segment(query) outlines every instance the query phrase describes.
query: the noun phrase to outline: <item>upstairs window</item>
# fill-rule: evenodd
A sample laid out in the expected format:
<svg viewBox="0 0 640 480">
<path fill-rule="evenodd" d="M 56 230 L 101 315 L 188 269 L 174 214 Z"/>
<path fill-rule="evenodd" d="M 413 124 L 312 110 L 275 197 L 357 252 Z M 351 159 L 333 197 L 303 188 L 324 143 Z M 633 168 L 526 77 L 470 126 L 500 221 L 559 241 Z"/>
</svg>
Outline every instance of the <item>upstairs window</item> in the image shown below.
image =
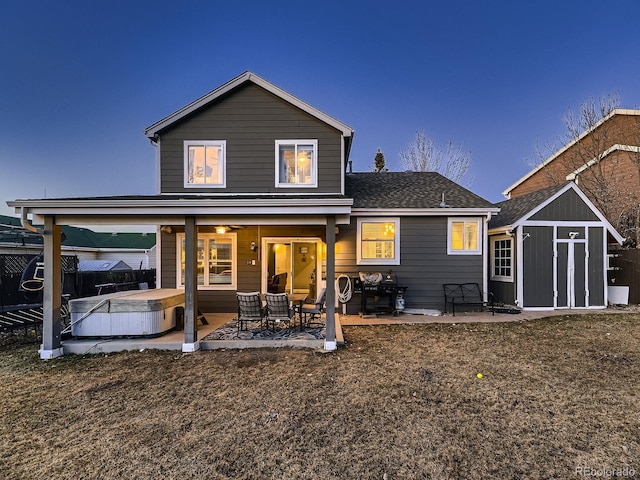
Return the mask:
<svg viewBox="0 0 640 480">
<path fill-rule="evenodd" d="M 400 222 L 398 218 L 382 218 L 380 219 L 358 219 L 358 226 L 357 262 L 361 265 L 371 264 L 372 265 L 400 265 L 399 245 L 400 233 Z"/>
<path fill-rule="evenodd" d="M 482 244 L 480 235 L 481 231 L 481 223 L 479 219 L 450 218 L 448 222 L 448 254 L 469 255 L 480 255 L 482 252 Z"/>
<path fill-rule="evenodd" d="M 185 168 L 184 187 L 225 187 L 226 141 L 185 141 L 184 146 Z"/>
<path fill-rule="evenodd" d="M 317 140 L 276 140 L 276 187 L 317 187 Z"/>
</svg>

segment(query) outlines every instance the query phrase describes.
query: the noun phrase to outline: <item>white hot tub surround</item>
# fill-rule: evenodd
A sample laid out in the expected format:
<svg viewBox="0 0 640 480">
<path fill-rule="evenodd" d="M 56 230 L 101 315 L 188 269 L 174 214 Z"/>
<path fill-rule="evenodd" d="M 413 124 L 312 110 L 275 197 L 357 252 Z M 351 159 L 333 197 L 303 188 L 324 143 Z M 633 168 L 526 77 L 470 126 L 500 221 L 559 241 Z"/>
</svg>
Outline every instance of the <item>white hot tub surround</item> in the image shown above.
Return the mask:
<svg viewBox="0 0 640 480">
<path fill-rule="evenodd" d="M 184 306 L 184 291 L 177 289 L 156 289 L 152 290 L 140 290 L 120 292 L 71 300 L 69 304 L 73 337 L 154 336 L 165 332 L 176 326 L 176 307 Z"/>
</svg>

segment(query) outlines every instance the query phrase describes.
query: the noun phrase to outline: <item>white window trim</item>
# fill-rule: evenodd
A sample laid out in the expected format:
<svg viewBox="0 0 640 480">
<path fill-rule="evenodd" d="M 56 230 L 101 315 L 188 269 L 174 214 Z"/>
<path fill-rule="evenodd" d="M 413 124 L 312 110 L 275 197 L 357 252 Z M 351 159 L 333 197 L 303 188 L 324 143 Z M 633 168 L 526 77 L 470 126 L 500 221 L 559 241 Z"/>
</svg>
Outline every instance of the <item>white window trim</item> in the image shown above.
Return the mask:
<svg viewBox="0 0 640 480">
<path fill-rule="evenodd" d="M 317 188 L 318 180 L 318 141 L 310 139 L 293 139 L 289 140 L 275 140 L 275 184 L 276 188 Z M 312 182 L 308 184 L 294 183 L 281 183 L 280 178 L 280 145 L 295 145 L 304 144 L 309 145 L 313 145 L 313 166 L 311 174 L 312 178 Z"/>
<path fill-rule="evenodd" d="M 491 237 L 490 242 L 490 279 L 496 281 L 513 282 L 514 262 L 514 241 L 512 236 L 506 235 L 501 235 L 497 236 Z M 509 240 L 511 244 L 510 249 L 511 253 L 510 257 L 511 263 L 510 270 L 512 274 L 508 276 L 500 275 L 495 275 L 495 243 L 498 241 L 502 241 L 505 240 Z"/>
<path fill-rule="evenodd" d="M 400 265 L 400 217 L 367 217 L 365 218 L 358 218 L 357 225 L 357 265 Z M 394 246 L 395 257 L 391 259 L 362 259 L 362 238 L 361 234 L 362 228 L 362 223 L 392 223 L 395 225 Z"/>
<path fill-rule="evenodd" d="M 447 255 L 482 255 L 483 251 L 482 242 L 483 237 L 482 220 L 476 217 L 448 217 L 447 240 Z M 456 250 L 452 249 L 452 224 L 455 222 L 476 223 L 478 235 L 477 249 L 473 250 Z"/>
<path fill-rule="evenodd" d="M 197 285 L 197 290 L 237 290 L 237 272 L 238 268 L 237 255 L 237 234 L 235 233 L 220 234 L 210 233 L 198 233 L 197 240 L 201 239 L 205 239 L 205 252 L 207 252 L 206 241 L 211 238 L 229 238 L 232 242 L 232 273 L 231 284 L 227 285 L 222 284 L 204 285 Z M 185 288 L 184 284 L 182 283 L 181 266 L 181 255 L 182 241 L 185 237 L 185 233 L 176 233 L 176 282 L 177 288 Z"/>
<path fill-rule="evenodd" d="M 185 188 L 193 189 L 226 188 L 226 140 L 208 140 L 204 141 L 196 140 L 184 140 L 183 163 L 184 176 L 183 181 Z M 188 172 L 189 150 L 190 146 L 216 146 L 221 147 L 222 153 L 222 159 L 221 163 L 222 173 L 222 183 L 200 184 L 188 183 Z"/>
</svg>

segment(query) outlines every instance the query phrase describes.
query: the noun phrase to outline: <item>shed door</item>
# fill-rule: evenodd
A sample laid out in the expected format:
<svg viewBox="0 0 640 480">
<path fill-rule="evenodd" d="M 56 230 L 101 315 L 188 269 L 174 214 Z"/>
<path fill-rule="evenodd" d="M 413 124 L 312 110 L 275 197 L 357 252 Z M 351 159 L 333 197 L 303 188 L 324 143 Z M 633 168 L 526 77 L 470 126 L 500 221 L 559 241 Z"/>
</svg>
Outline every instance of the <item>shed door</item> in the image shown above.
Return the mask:
<svg viewBox="0 0 640 480">
<path fill-rule="evenodd" d="M 556 308 L 578 308 L 588 306 L 588 294 L 587 285 L 588 285 L 586 264 L 587 258 L 586 242 L 584 240 L 574 241 L 569 240 L 556 242 Z"/>
</svg>

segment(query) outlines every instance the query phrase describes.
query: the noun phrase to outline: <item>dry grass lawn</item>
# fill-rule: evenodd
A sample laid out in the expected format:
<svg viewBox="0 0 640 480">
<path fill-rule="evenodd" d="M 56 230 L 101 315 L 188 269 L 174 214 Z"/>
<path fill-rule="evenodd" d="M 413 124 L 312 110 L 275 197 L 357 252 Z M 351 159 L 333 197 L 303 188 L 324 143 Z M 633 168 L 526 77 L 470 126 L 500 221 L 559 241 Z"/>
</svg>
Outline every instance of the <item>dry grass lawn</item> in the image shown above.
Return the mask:
<svg viewBox="0 0 640 480">
<path fill-rule="evenodd" d="M 0 350 L 0 477 L 9 479 L 232 478 L 263 479 L 491 479 L 582 478 L 582 472 L 631 472 L 640 479 L 640 418 L 639 409 L 640 349 L 640 314 L 574 316 L 503 324 L 407 325 L 345 328 L 346 345 L 331 353 L 289 349 L 232 350 L 183 353 L 150 351 L 94 356 L 69 356 L 50 361 L 38 360 L 36 345 L 3 345 Z"/>
</svg>

